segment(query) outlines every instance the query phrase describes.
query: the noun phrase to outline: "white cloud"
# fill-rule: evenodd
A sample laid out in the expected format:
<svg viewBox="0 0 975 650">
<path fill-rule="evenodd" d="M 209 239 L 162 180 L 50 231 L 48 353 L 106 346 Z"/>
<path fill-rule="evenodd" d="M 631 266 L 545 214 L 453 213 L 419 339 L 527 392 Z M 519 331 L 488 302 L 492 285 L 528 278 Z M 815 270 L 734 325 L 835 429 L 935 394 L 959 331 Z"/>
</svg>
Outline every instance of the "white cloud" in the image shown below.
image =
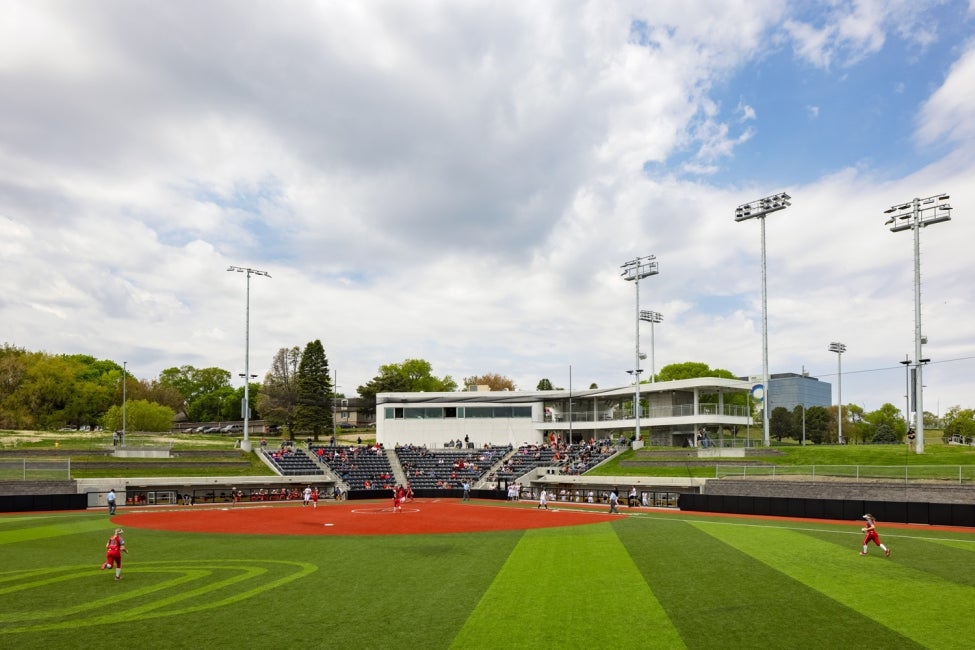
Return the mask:
<svg viewBox="0 0 975 650">
<path fill-rule="evenodd" d="M 971 187 L 972 162 L 957 152 L 895 181 L 878 171 L 853 166 L 780 189 L 777 178 L 756 179 L 744 188 L 716 184 L 741 146 L 769 147 L 759 139 L 769 119 L 743 100 L 723 107 L 716 96 L 743 70 L 777 55 L 773 33 L 788 25 L 801 55 L 823 66 L 870 55 L 896 25 L 868 2 L 828 14 L 817 28 L 780 2 L 692 3 L 417 3 L 132 5 L 106 2 L 98 13 L 82 5 L 36 3 L 20 12 L 30 30 L 1 44 L 0 83 L 15 90 L 0 105 L 0 318 L 6 343 L 123 360 L 142 378 L 182 363 L 243 371 L 245 281 L 228 264 L 267 269 L 272 278 L 252 277 L 250 299 L 251 365 L 261 373 L 277 349 L 321 338 L 343 391 L 352 393 L 385 363 L 426 357 L 439 375 L 506 374 L 528 389 L 544 376 L 563 386 L 571 363 L 578 385 L 623 383 L 633 350 L 633 286 L 619 279 L 619 265 L 636 255 L 657 254 L 662 273 L 641 284 L 641 304 L 665 314 L 656 331 L 656 366 L 694 359 L 749 375 L 761 364 L 758 224 L 734 224 L 733 206 L 784 188 L 795 195 L 794 207 L 767 220 L 771 350 L 773 369 L 830 373 L 834 359 L 821 348 L 838 337 L 851 347 L 844 368 L 894 363 L 911 346 L 910 242 L 883 229 L 881 210 L 916 191 Z M 971 320 L 971 294 L 961 281 L 971 220 L 924 231 L 925 273 L 926 325 L 939 358 L 974 356 L 957 324 Z M 961 100 L 968 64 L 967 54 L 925 108 L 919 134 L 926 141 L 969 137 Z M 901 382 L 882 373 L 843 387 L 877 407 Z M 647 160 L 660 166 L 652 175 L 642 172 Z"/>
<path fill-rule="evenodd" d="M 785 21 L 784 28 L 792 43 L 797 56 L 814 66 L 828 69 L 835 65 L 846 67 L 856 64 L 866 57 L 881 52 L 890 31 L 897 37 L 923 49 L 937 40 L 937 28 L 926 12 L 942 3 L 938 0 L 857 0 L 853 2 L 834 2 L 815 9 L 823 11 L 808 19 L 799 17 Z"/>
<path fill-rule="evenodd" d="M 970 143 L 975 135 L 975 117 L 971 108 L 971 89 L 975 83 L 975 42 L 969 42 L 966 50 L 952 67 L 946 80 L 922 106 L 919 118 L 918 138 L 922 144 L 931 144 L 941 139 L 946 139 L 955 143 L 965 142 Z"/>
</svg>

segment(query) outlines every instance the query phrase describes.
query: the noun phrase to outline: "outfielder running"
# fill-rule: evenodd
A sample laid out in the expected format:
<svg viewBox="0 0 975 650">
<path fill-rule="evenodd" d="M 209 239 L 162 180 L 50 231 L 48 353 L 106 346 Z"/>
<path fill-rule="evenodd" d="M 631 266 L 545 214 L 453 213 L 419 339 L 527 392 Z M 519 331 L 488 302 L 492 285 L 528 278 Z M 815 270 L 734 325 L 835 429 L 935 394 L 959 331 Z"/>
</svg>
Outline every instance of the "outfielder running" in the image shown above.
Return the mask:
<svg viewBox="0 0 975 650">
<path fill-rule="evenodd" d="M 884 551 L 885 556 L 889 557 L 891 553 L 890 549 L 881 542 L 876 529 L 876 521 L 872 515 L 868 513 L 862 516 L 866 521 L 866 525 L 861 530 L 865 535 L 862 546 L 861 556 L 867 556 L 868 542 L 872 541 Z"/>
</svg>

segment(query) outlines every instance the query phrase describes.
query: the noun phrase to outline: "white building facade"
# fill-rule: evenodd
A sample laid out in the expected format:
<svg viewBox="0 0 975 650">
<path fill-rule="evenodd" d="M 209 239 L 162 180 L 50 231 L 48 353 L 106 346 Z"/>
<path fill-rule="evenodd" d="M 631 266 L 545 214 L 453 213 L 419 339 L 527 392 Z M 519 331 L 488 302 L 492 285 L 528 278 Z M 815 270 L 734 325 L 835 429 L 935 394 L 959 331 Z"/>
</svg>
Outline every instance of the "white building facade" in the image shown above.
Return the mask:
<svg viewBox="0 0 975 650">
<path fill-rule="evenodd" d="M 634 437 L 637 422 L 634 409 L 635 385 L 614 388 L 573 391 L 477 391 L 434 393 L 382 393 L 377 395 L 376 416 L 376 441 L 387 447 L 402 445 L 437 447 L 459 442 L 470 446 L 540 444 L 556 437 L 565 441 Z M 749 400 L 751 383 L 743 380 L 706 377 L 640 385 L 640 435 L 642 443 L 659 446 L 694 445 L 696 432 L 707 431 L 712 440 L 736 437 L 754 425 Z"/>
</svg>

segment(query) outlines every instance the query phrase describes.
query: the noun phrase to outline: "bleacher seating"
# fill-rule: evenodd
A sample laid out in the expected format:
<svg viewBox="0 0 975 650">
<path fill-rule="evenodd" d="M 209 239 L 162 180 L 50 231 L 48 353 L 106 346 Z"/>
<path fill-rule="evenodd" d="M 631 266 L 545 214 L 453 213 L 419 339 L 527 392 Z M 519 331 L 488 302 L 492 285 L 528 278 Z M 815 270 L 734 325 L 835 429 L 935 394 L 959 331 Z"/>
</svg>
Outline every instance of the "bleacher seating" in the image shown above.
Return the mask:
<svg viewBox="0 0 975 650">
<path fill-rule="evenodd" d="M 353 490 L 388 490 L 396 486 L 393 470 L 383 448 L 378 446 L 350 446 L 312 445 L 310 451 L 321 463 L 326 465 Z"/>
<path fill-rule="evenodd" d="M 487 474 L 497 461 L 510 451 L 510 447 L 490 447 L 478 449 L 449 448 L 433 450 L 409 445 L 395 448 L 396 455 L 411 486 L 415 489 L 459 489 L 466 480 L 472 487 Z"/>
<path fill-rule="evenodd" d="M 324 472 L 318 464 L 302 451 L 289 448 L 285 448 L 274 452 L 263 449 L 264 454 L 269 458 L 274 466 L 281 475 L 286 476 L 317 475 L 323 475 Z"/>
<path fill-rule="evenodd" d="M 614 454 L 617 450 L 608 439 L 584 443 L 575 443 L 571 445 L 522 445 L 491 478 L 498 481 L 509 481 L 514 480 L 539 467 L 556 467 L 562 475 L 580 475 Z"/>
</svg>

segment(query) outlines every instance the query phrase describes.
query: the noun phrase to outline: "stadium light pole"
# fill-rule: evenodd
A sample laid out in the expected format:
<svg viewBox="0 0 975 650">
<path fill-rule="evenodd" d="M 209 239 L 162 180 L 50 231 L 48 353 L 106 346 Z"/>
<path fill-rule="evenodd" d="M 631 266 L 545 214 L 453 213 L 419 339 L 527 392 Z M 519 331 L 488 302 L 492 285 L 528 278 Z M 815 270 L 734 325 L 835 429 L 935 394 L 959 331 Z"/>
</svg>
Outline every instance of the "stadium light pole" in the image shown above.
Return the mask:
<svg viewBox="0 0 975 650">
<path fill-rule="evenodd" d="M 842 445 L 844 441 L 842 430 L 842 368 L 841 359 L 842 355 L 846 350 L 846 345 L 839 342 L 831 342 L 828 349 L 832 352 L 837 353 L 838 365 L 838 443 Z"/>
<path fill-rule="evenodd" d="M 768 366 L 767 292 L 766 253 L 765 216 L 769 214 L 789 207 L 791 198 L 787 193 L 783 192 L 748 203 L 740 205 L 736 210 L 734 221 L 738 222 L 755 218 L 759 219 L 761 226 L 761 262 L 762 298 L 763 383 L 762 387 L 763 441 L 765 446 L 770 446 L 769 409 L 770 382 Z"/>
<path fill-rule="evenodd" d="M 333 433 L 332 435 L 336 442 L 338 441 L 337 434 L 337 413 L 338 403 L 337 390 L 339 386 L 337 383 L 337 368 L 333 373 L 332 399 L 333 407 L 332 411 L 333 417 Z"/>
<path fill-rule="evenodd" d="M 640 375 L 642 371 L 640 367 L 640 325 L 639 280 L 659 273 L 659 265 L 654 255 L 634 258 L 620 266 L 624 271 L 620 274 L 625 280 L 634 282 L 636 290 L 636 318 L 635 359 L 634 371 L 629 371 L 635 378 L 635 399 L 634 403 L 635 425 L 635 441 L 641 440 L 640 421 Z"/>
<path fill-rule="evenodd" d="M 249 417 L 250 413 L 249 402 L 249 385 L 251 376 L 249 369 L 249 290 L 251 274 L 271 278 L 268 272 L 246 267 L 231 266 L 227 267 L 228 272 L 244 273 L 246 278 L 245 336 L 245 344 L 244 395 L 241 406 L 244 423 L 244 435 L 241 447 L 244 451 L 251 452 L 251 445 L 249 439 Z"/>
<path fill-rule="evenodd" d="M 651 323 L 651 342 L 650 369 L 651 383 L 655 383 L 655 355 L 654 324 L 662 322 L 663 316 L 659 312 L 644 310 L 640 310 L 640 320 Z"/>
<path fill-rule="evenodd" d="M 923 336 L 921 328 L 920 229 L 938 223 L 950 220 L 951 206 L 946 202 L 950 197 L 946 194 L 938 194 L 921 199 L 915 197 L 911 202 L 891 206 L 883 213 L 890 215 L 885 224 L 890 227 L 891 232 L 899 232 L 905 230 L 913 230 L 914 273 L 915 345 L 915 384 L 914 388 L 915 428 L 915 445 L 916 453 L 920 454 L 924 452 L 923 409 L 922 353 Z"/>
<path fill-rule="evenodd" d="M 127 367 L 127 361 L 123 361 L 123 393 L 122 416 L 122 435 L 120 443 L 124 446 L 126 435 L 127 426 L 126 411 L 126 407 L 127 395 L 126 391 Z"/>
<path fill-rule="evenodd" d="M 909 432 L 911 428 L 910 422 L 911 420 L 911 414 L 910 405 L 911 401 L 910 394 L 910 367 L 911 363 L 909 355 L 905 355 L 905 360 L 898 362 L 905 366 L 905 407 L 904 418 Z"/>
</svg>

